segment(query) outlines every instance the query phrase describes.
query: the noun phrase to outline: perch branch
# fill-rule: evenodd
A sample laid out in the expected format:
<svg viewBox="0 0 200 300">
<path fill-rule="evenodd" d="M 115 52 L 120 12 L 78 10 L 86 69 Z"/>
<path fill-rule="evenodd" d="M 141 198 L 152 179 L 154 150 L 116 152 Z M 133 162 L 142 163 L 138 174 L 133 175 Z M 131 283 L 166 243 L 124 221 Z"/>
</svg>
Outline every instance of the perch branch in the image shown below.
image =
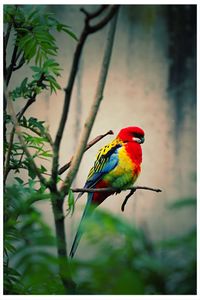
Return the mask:
<svg viewBox="0 0 200 300">
<path fill-rule="evenodd" d="M 162 190 L 157 188 L 153 188 L 144 186 L 136 186 L 134 187 L 128 188 L 124 190 L 122 190 L 118 188 L 111 187 L 105 188 L 72 188 L 72 190 L 74 193 L 91 192 L 91 193 L 96 192 L 107 192 L 120 193 L 122 191 L 130 191 L 143 190 L 147 190 L 155 192 L 162 192 Z"/>
<path fill-rule="evenodd" d="M 162 190 L 157 188 L 148 187 L 144 186 L 136 186 L 134 187 L 128 188 L 124 190 L 121 190 L 117 188 L 111 188 L 113 187 L 107 188 L 96 188 L 98 189 L 92 188 L 72 188 L 72 191 L 75 193 L 81 193 L 88 192 L 86 193 L 102 192 L 106 192 L 119 193 L 122 191 L 130 191 L 126 197 L 125 198 L 122 204 L 121 209 L 123 212 L 125 208 L 125 206 L 128 200 L 136 191 L 137 190 L 146 190 L 156 192 L 162 192 Z"/>
<path fill-rule="evenodd" d="M 103 93 L 107 76 L 110 61 L 112 50 L 115 32 L 117 19 L 117 13 L 112 20 L 110 25 L 110 29 L 108 33 L 107 44 L 105 50 L 104 56 L 100 73 L 100 75 L 96 92 L 93 103 L 81 134 L 79 143 L 71 164 L 71 166 L 61 189 L 67 193 L 68 190 L 78 170 L 83 154 L 85 150 L 90 133 L 95 119 L 102 99 L 103 99 Z"/>
<path fill-rule="evenodd" d="M 85 149 L 85 151 L 86 151 L 99 141 L 106 136 L 109 135 L 113 134 L 113 132 L 114 131 L 110 130 L 104 134 L 98 136 L 94 139 L 88 143 Z M 63 174 L 70 166 L 73 158 L 73 155 L 69 162 L 59 169 L 58 174 L 59 175 Z"/>
</svg>

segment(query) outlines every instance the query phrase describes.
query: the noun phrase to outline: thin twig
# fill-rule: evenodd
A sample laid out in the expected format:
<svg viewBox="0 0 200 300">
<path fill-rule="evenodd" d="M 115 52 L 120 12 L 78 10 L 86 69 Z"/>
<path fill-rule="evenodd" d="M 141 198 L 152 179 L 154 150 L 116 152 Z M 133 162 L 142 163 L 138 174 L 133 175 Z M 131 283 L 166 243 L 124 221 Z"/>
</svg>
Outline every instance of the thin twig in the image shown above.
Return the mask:
<svg viewBox="0 0 200 300">
<path fill-rule="evenodd" d="M 147 190 L 155 192 L 162 192 L 162 190 L 157 188 L 148 187 L 144 186 L 137 186 L 129 188 L 125 189 L 121 189 L 112 187 L 104 188 L 72 188 L 72 191 L 75 193 L 86 192 L 90 193 L 97 192 L 107 192 L 120 193 L 122 191 L 128 191 L 143 190 Z"/>
<path fill-rule="evenodd" d="M 108 34 L 107 43 L 101 68 L 100 75 L 96 92 L 93 103 L 88 116 L 85 123 L 83 130 L 81 134 L 79 143 L 73 159 L 68 173 L 65 179 L 65 183 L 61 188 L 64 193 L 68 193 L 67 192 L 78 170 L 87 142 L 99 108 L 101 101 L 103 98 L 103 93 L 107 76 L 110 61 L 112 50 L 113 43 L 117 20 L 117 13 L 114 18 L 111 21 L 110 29 Z"/>
<path fill-rule="evenodd" d="M 128 194 L 125 198 L 121 206 L 121 210 L 124 211 L 125 207 L 126 204 L 128 200 L 136 191 L 136 190 L 134 187 Z"/>
<path fill-rule="evenodd" d="M 110 135 L 114 134 L 112 130 L 110 130 L 104 134 L 98 136 L 94 139 L 88 143 L 85 149 L 85 151 L 86 151 L 99 141 L 103 138 L 108 135 Z M 73 156 L 72 156 L 69 162 L 59 169 L 58 174 L 59 175 L 63 174 L 70 166 L 73 158 Z"/>
</svg>

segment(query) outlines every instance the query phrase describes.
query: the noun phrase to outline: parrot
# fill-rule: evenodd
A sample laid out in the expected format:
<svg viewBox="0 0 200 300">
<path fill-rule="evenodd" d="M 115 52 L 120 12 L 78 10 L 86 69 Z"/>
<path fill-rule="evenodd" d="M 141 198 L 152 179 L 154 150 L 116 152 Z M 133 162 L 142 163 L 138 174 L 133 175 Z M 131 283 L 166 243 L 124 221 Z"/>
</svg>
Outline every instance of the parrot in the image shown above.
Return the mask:
<svg viewBox="0 0 200 300">
<path fill-rule="evenodd" d="M 116 188 L 120 190 L 126 189 L 133 186 L 141 171 L 142 155 L 142 149 L 140 144 L 144 143 L 144 131 L 139 127 L 132 126 L 121 129 L 120 131 L 114 140 L 100 149 L 97 154 L 93 167 L 90 169 L 84 188 L 91 188 L 95 189 L 100 188 Z M 69 256 L 73 258 L 83 233 L 82 224 L 92 213 L 96 207 L 100 205 L 106 198 L 115 193 L 114 191 L 106 191 L 104 192 L 89 192 L 85 208 L 76 234 L 71 248 Z M 83 192 L 78 195 L 77 199 L 84 193 Z"/>
</svg>

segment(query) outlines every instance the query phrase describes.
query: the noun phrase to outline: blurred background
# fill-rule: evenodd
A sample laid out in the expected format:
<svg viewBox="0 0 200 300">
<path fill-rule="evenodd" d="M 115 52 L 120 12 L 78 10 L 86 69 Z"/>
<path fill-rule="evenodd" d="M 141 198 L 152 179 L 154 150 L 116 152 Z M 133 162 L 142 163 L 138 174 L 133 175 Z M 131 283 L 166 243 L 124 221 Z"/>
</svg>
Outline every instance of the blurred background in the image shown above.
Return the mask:
<svg viewBox="0 0 200 300">
<path fill-rule="evenodd" d="M 121 211 L 121 205 L 125 197 L 125 192 L 108 198 L 99 208 L 106 210 L 140 228 L 144 228 L 151 240 L 160 240 L 179 235 L 196 225 L 196 209 L 190 206 L 185 210 L 170 210 L 168 205 L 180 199 L 191 199 L 196 198 L 196 5 L 122 5 L 120 10 L 111 61 L 103 99 L 89 140 L 112 129 L 116 135 L 121 128 L 129 126 L 139 126 L 145 130 L 145 142 L 142 146 L 143 150 L 142 172 L 136 184 L 163 189 L 161 193 L 157 194 L 149 191 L 137 191 L 127 204 L 124 212 Z M 73 92 L 69 115 L 62 140 L 60 156 L 60 167 L 69 161 L 76 148 L 79 135 L 94 97 L 107 36 L 108 25 L 102 31 L 89 36 L 84 48 Z M 57 94 L 43 93 L 27 112 L 26 116 L 32 116 L 45 121 L 53 138 L 57 130 L 63 108 L 64 90 L 60 90 Z M 49 5 L 42 8 L 47 11 L 55 13 L 58 20 L 70 26 L 72 31 L 79 37 L 84 24 L 84 14 L 80 11 L 81 5 Z M 63 89 L 66 87 L 76 43 L 73 39 L 68 39 L 64 33 L 56 36 L 59 51 L 58 61 L 63 69 L 62 74 L 58 81 Z M 85 153 L 73 187 L 83 187 L 89 171 L 92 166 L 98 149 L 112 140 L 114 136 L 107 136 Z M 73 240 L 86 199 L 86 194 L 76 202 L 76 209 L 74 215 L 66 219 L 66 226 L 69 249 Z M 77 257 L 82 259 L 91 258 L 94 254 L 84 236 L 77 251 Z M 18 86 L 25 75 L 31 77 L 30 67 L 26 66 L 18 71 L 18 76 L 13 76 L 10 84 L 10 88 Z M 38 206 L 42 212 L 47 223 L 54 227 L 50 202 L 42 202 Z M 93 5 L 84 5 L 85 10 L 92 11 L 97 7 Z M 15 108 L 17 112 L 23 105 L 23 101 L 17 101 Z M 44 166 L 51 167 L 50 162 L 42 162 Z M 12 181 L 12 173 L 9 180 Z"/>
</svg>

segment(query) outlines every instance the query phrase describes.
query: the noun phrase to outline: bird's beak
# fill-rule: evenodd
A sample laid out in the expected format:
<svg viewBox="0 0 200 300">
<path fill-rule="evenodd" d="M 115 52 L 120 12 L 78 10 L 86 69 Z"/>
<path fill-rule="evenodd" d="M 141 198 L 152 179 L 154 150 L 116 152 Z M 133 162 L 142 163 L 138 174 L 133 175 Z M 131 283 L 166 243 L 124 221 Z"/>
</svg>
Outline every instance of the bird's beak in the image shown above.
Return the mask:
<svg viewBox="0 0 200 300">
<path fill-rule="evenodd" d="M 141 144 L 144 143 L 145 139 L 143 136 L 140 140 L 141 142 L 140 141 Z"/>
</svg>

